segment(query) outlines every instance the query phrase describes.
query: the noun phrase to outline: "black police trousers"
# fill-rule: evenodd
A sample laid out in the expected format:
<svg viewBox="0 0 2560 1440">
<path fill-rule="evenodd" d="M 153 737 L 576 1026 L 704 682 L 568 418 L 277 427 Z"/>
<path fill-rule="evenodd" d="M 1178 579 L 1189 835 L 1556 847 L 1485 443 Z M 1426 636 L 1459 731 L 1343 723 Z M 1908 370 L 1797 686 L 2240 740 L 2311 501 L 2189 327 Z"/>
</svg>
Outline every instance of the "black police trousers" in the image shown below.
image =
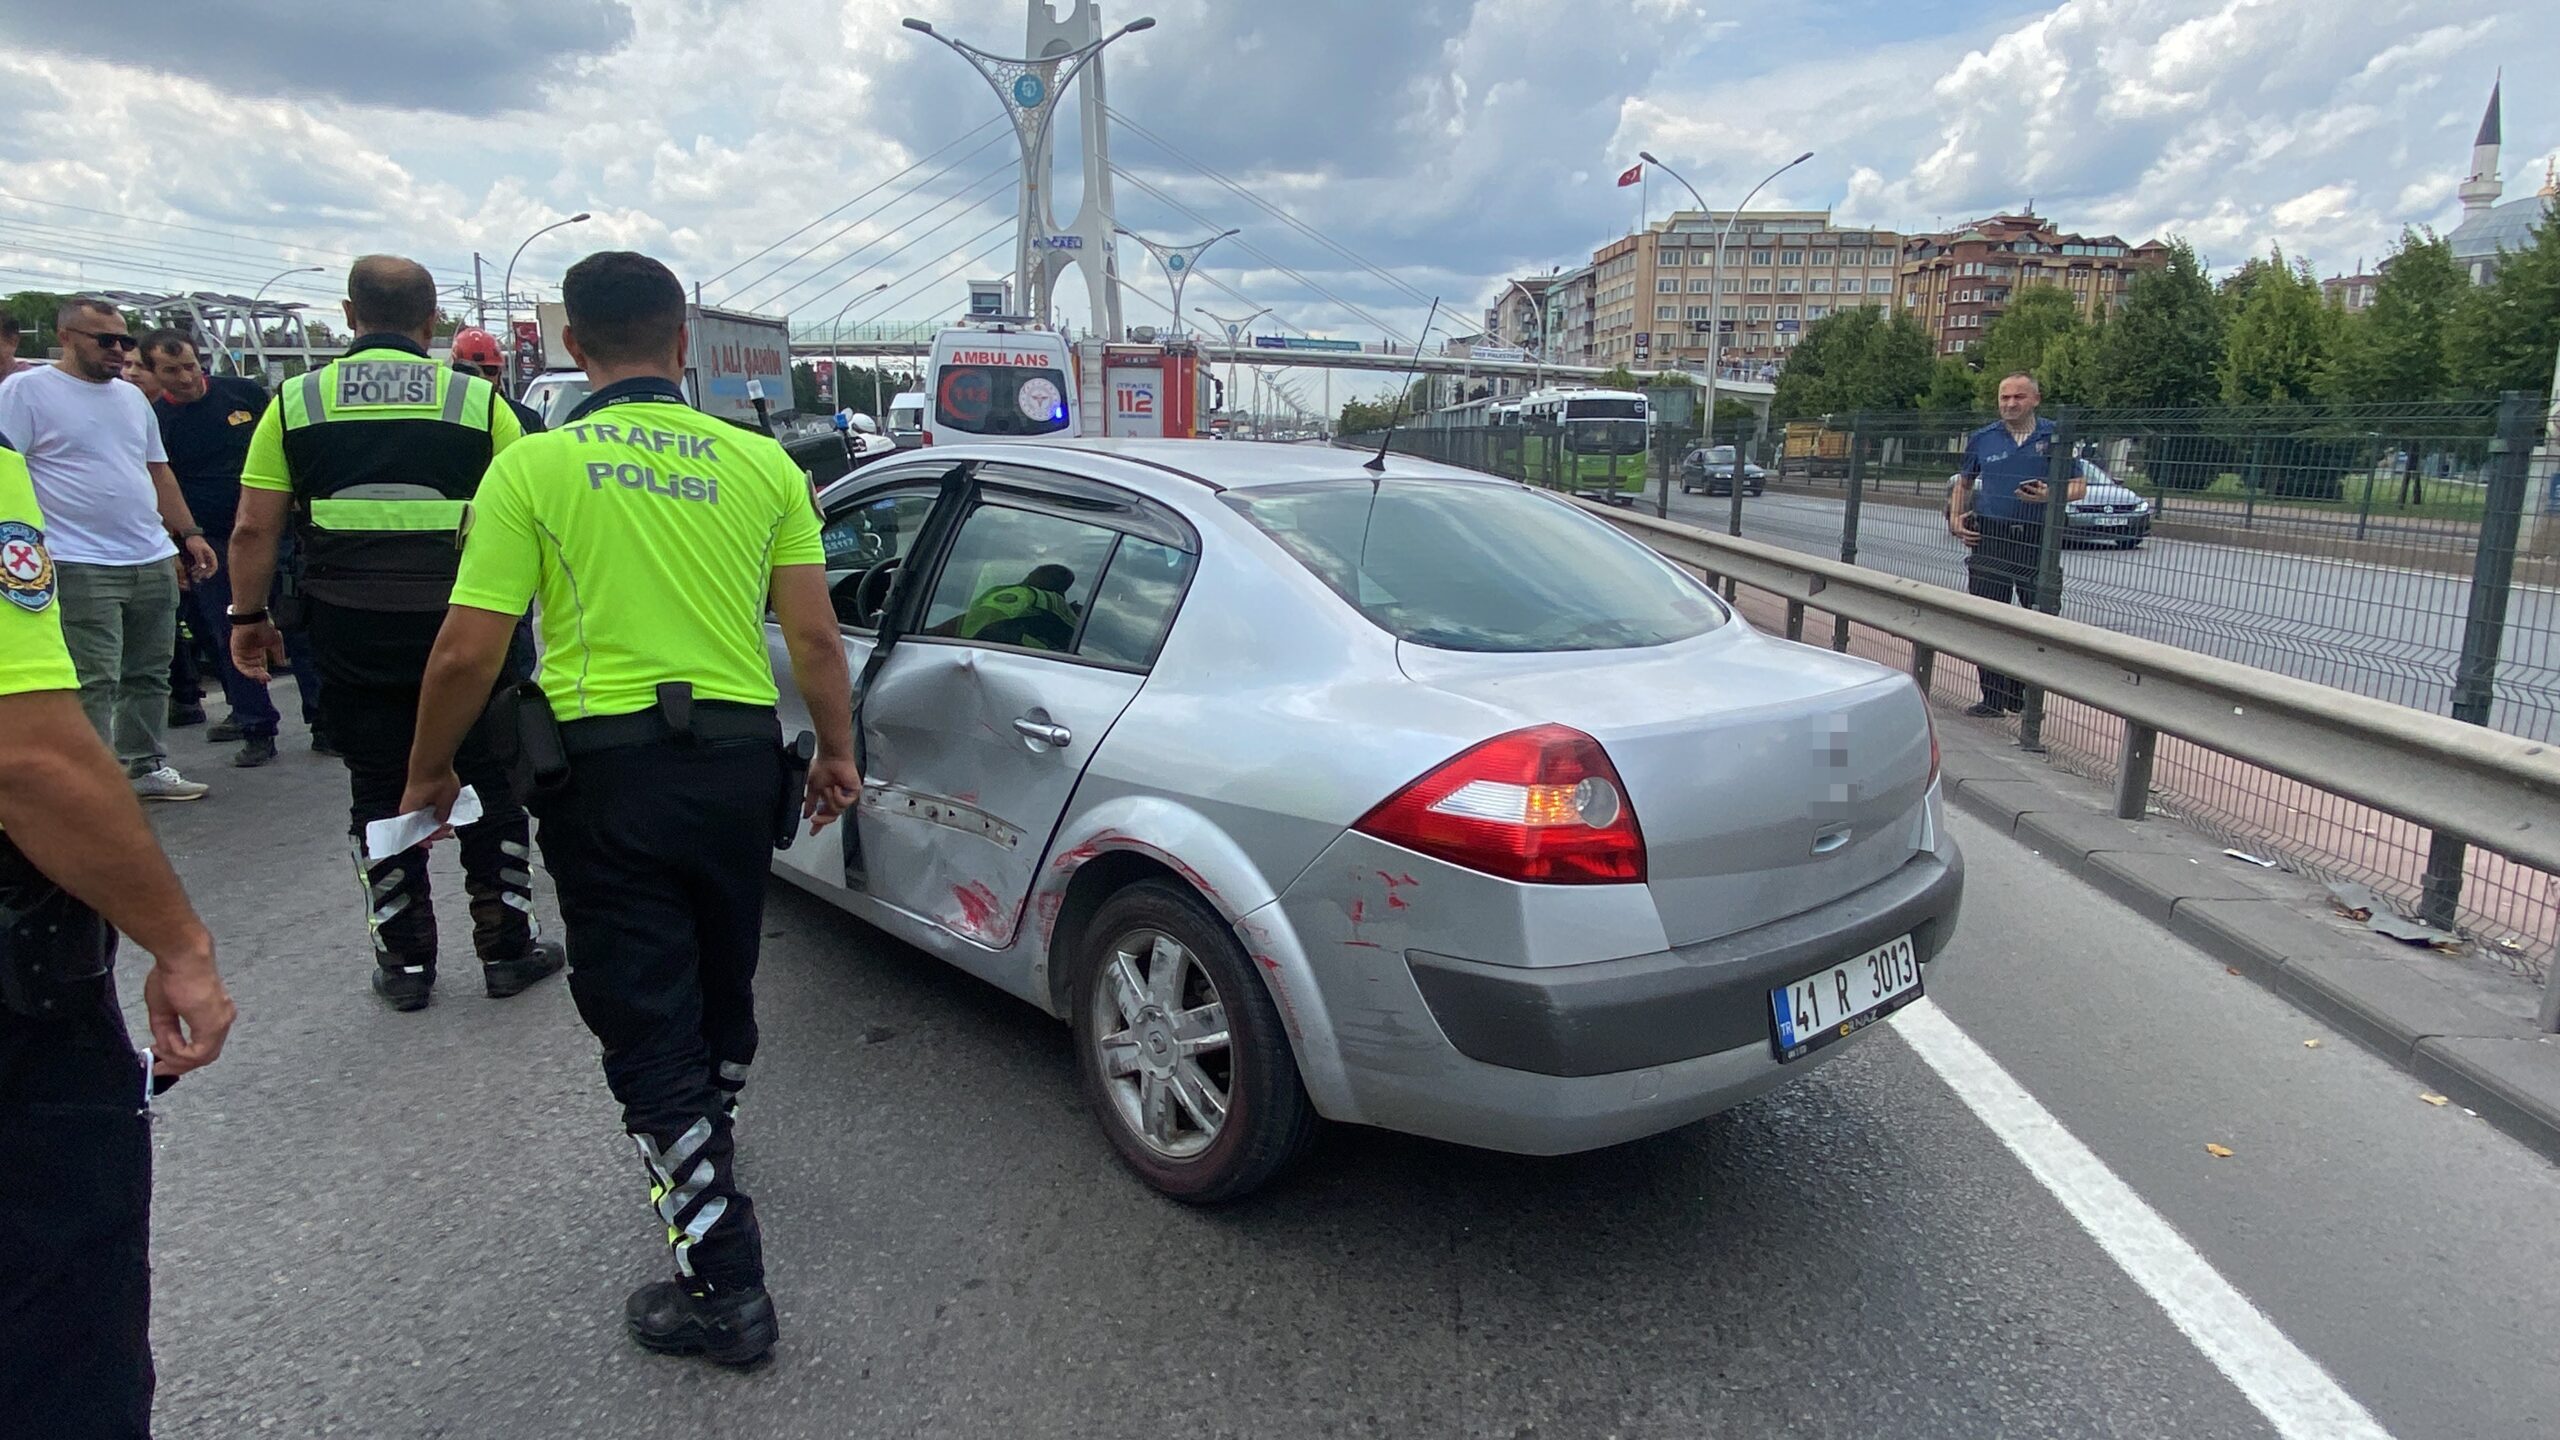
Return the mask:
<svg viewBox="0 0 2560 1440">
<path fill-rule="evenodd" d="M 1969 594 L 2004 603 L 2014 602 L 2031 609 L 2037 607 L 2043 527 L 2041 523 L 1976 517 L 1980 538 L 1967 561 Z M 1983 702 L 2014 712 L 2023 709 L 2023 684 L 2014 677 L 1983 667 L 1979 669 Z"/>
<path fill-rule="evenodd" d="M 145 1077 L 124 1025 L 111 975 L 65 987 L 59 1015 L 37 1021 L 0 1008 L 0 1154 L 10 1157 L 10 1180 L 0 1187 L 0 1235 L 8 1236 L 11 1254 L 0 1268 L 0 1432 L 70 1440 L 148 1436 L 155 1377 L 148 1344 L 151 1160 Z"/>
<path fill-rule="evenodd" d="M 363 854 L 364 825 L 397 814 L 406 782 L 423 675 L 443 613 L 357 611 L 312 600 L 309 604 L 309 633 L 322 679 L 320 724 L 342 754 L 350 779 L 351 844 L 376 961 L 383 969 L 435 971 L 439 946 L 424 846 L 371 864 Z M 477 954 L 485 962 L 522 959 L 538 936 L 532 907 L 530 823 L 512 794 L 506 754 L 485 723 L 470 731 L 457 757 L 456 771 L 484 802 L 484 819 L 457 830 Z M 501 682 L 524 673 L 527 659 L 514 646 Z"/>
<path fill-rule="evenodd" d="M 762 1244 L 751 1201 L 736 1185 L 731 1110 L 757 1046 L 753 991 L 782 757 L 775 740 L 691 744 L 669 739 L 575 755 L 565 788 L 535 801 L 541 851 L 562 910 L 572 999 L 602 1046 L 603 1071 L 646 1167 L 651 1197 L 681 1278 L 705 1290 L 762 1284 Z"/>
</svg>

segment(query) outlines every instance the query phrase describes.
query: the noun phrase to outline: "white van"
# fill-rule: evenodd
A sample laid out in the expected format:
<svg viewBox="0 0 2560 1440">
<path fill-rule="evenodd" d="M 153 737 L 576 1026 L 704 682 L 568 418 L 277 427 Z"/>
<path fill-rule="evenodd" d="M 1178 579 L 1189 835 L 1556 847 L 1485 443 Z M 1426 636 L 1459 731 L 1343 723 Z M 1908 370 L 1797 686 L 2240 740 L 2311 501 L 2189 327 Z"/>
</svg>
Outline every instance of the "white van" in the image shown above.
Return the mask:
<svg viewBox="0 0 2560 1440">
<path fill-rule="evenodd" d="M 1064 336 L 1050 332 L 1012 329 L 1006 326 L 962 326 L 937 332 L 925 380 L 922 444 L 931 445 L 941 434 L 963 439 L 1035 439 L 1080 433 L 1074 356 Z"/>
<path fill-rule="evenodd" d="M 921 391 L 905 391 L 894 396 L 887 411 L 885 434 L 900 448 L 915 448 L 923 443 L 925 423 L 925 394 Z"/>
</svg>

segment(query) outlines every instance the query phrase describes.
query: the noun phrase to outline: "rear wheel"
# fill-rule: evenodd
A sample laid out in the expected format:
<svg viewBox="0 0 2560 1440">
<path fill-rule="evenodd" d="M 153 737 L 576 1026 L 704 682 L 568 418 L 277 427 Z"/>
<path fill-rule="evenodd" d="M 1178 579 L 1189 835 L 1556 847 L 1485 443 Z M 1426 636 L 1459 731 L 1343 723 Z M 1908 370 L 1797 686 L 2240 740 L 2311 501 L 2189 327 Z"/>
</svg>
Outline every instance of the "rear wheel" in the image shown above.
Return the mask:
<svg viewBox="0 0 2560 1440">
<path fill-rule="evenodd" d="M 1117 1153 L 1151 1186 L 1178 1200 L 1206 1205 L 1238 1199 L 1266 1185 L 1305 1152 L 1318 1120 L 1304 1092 L 1276 1007 L 1231 931 L 1194 896 L 1169 882 L 1151 880 L 1128 888 L 1104 904 L 1082 938 L 1070 991 L 1082 1088 Z"/>
</svg>

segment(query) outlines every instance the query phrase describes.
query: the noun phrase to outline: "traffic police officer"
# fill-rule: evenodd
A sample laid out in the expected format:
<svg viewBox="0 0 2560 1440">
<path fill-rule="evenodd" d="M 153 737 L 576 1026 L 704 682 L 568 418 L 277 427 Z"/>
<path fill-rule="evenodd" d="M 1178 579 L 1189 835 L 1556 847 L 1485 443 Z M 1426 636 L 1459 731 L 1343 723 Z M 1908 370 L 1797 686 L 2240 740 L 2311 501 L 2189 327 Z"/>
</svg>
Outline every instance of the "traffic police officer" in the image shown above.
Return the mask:
<svg viewBox="0 0 2560 1440">
<path fill-rule="evenodd" d="M 235 1013 L 215 967 L 214 944 L 149 831 L 128 783 L 83 713 L 56 603 L 57 577 L 24 460 L 0 438 L 0 1001 L 0 1153 L 10 1157 L 11 1181 L 0 1189 L 0 1233 L 10 1237 L 10 1256 L 0 1275 L 0 1429 L 63 1439 L 148 1436 L 154 1378 L 148 1349 L 150 1156 L 145 1075 L 129 1039 L 110 969 L 118 930 L 155 957 L 142 989 L 154 1043 L 153 1074 L 171 1078 L 219 1055 Z"/>
<path fill-rule="evenodd" d="M 776 442 L 688 409 L 678 382 L 687 337 L 684 292 L 667 267 L 635 252 L 598 252 L 565 274 L 566 345 L 596 388 L 554 431 L 527 439 L 497 459 L 479 490 L 448 615 L 427 672 L 403 809 L 449 810 L 460 784 L 452 763 L 504 662 L 515 618 L 537 597 L 543 667 L 520 724 L 543 852 L 566 922 L 572 998 L 602 1044 L 604 1073 L 644 1161 L 677 1273 L 630 1296 L 625 1322 L 643 1347 L 743 1365 L 767 1353 L 777 1334 L 753 1208 L 732 1170 L 731 1109 L 757 1045 L 752 993 L 771 848 L 804 818 L 820 829 L 856 800 L 861 782 L 852 753 L 850 680 L 824 578 L 819 526 L 804 476 Z M 767 598 L 788 642 L 797 687 L 816 726 L 814 763 L 782 746 L 764 627 Z"/>
<path fill-rule="evenodd" d="M 348 765 L 356 864 L 376 962 L 373 987 L 395 1010 L 417 1010 L 430 1003 L 438 944 L 423 846 L 385 857 L 365 854 L 364 826 L 399 812 L 422 675 L 451 591 L 462 519 L 491 459 L 521 437 L 520 425 L 489 383 L 427 359 L 436 295 L 430 273 L 407 258 L 368 255 L 350 269 L 346 315 L 357 336 L 348 355 L 287 384 L 259 420 L 242 473 L 241 507 L 231 543 L 233 596 L 264 596 L 288 510 L 300 547 L 297 586 L 321 683 L 321 723 Z M 475 735 L 460 762 L 485 807 L 484 818 L 461 829 L 462 862 L 486 994 L 509 997 L 561 967 L 559 946 L 540 939 L 532 909 L 530 825 L 511 793 L 504 758 L 487 735 Z M 261 679 L 281 650 L 273 618 L 263 608 L 231 611 L 234 659 L 243 673 Z M 518 650 L 516 670 L 529 673 L 530 657 Z"/>
</svg>

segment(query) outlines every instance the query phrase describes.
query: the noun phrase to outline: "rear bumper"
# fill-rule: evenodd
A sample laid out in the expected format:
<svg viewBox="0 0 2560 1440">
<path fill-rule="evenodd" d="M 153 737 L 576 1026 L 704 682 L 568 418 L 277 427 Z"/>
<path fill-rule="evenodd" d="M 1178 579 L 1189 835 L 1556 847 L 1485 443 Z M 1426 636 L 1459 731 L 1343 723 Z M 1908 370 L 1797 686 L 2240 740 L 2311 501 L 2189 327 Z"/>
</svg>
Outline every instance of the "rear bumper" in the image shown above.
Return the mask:
<svg viewBox="0 0 2560 1440">
<path fill-rule="evenodd" d="M 1867 889 L 1813 911 L 1706 944 L 1628 958 L 1532 968 L 1486 965 L 1366 940 L 1390 931 L 1374 919 L 1365 932 L 1346 923 L 1344 905 L 1329 893 L 1288 895 L 1270 907 L 1287 925 L 1247 927 L 1292 1024 L 1311 1095 L 1329 1118 L 1511 1153 L 1563 1155 L 1623 1143 L 1695 1122 L 1795 1080 L 1860 1043 L 1856 1036 L 1785 1064 L 1775 1057 L 1767 991 L 1909 932 L 1924 959 L 1940 953 L 1953 929 L 1962 889 L 1962 861 L 1941 829 L 1934 847 Z M 1421 868 L 1412 857 L 1353 833 L 1328 861 L 1366 874 L 1374 863 Z M 1435 904 L 1428 885 L 1413 894 L 1417 908 Z"/>
<path fill-rule="evenodd" d="M 1727 1050 L 1770 1044 L 1770 991 L 1907 933 L 1924 962 L 1935 957 L 1952 931 L 1964 881 L 1961 856 L 1950 844 L 1943 852 L 1919 854 L 1892 875 L 1850 896 L 1802 914 L 1702 944 L 1604 962 L 1537 969 L 1495 965 L 1408 950 L 1414 981 L 1439 1028 L 1461 1055 L 1487 1064 L 1558 1077 L 1596 1076 L 1676 1063 Z"/>
</svg>

